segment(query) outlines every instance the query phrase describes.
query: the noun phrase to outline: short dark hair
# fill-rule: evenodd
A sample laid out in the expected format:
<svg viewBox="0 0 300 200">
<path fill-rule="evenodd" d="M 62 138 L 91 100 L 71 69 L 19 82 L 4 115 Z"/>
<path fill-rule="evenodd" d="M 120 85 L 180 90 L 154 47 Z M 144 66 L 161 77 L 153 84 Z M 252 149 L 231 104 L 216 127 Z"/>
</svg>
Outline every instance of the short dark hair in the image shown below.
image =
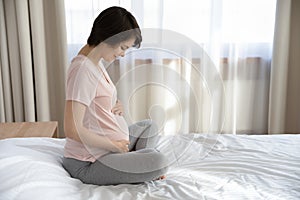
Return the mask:
<svg viewBox="0 0 300 200">
<path fill-rule="evenodd" d="M 101 12 L 95 20 L 89 37 L 87 41 L 88 45 L 95 46 L 102 42 L 106 43 L 113 46 L 118 44 L 123 41 L 125 41 L 134 37 L 135 37 L 134 47 L 139 47 L 142 40 L 141 31 L 137 22 L 133 15 L 125 9 L 121 7 L 114 6 L 106 9 Z"/>
</svg>

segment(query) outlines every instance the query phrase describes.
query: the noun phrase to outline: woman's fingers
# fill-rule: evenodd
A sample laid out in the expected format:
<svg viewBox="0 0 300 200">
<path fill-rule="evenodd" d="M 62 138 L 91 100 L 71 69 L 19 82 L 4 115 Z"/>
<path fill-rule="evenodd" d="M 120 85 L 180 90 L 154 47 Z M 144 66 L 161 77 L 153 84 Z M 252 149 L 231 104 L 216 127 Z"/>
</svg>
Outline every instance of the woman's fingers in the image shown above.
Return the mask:
<svg viewBox="0 0 300 200">
<path fill-rule="evenodd" d="M 120 100 L 117 100 L 116 104 L 115 105 L 112 109 L 113 110 L 111 110 L 113 114 L 118 115 L 122 115 L 123 113 L 123 106 Z"/>
<path fill-rule="evenodd" d="M 121 142 L 125 144 L 129 144 L 130 143 L 129 140 L 118 140 Z"/>
<path fill-rule="evenodd" d="M 122 110 L 118 110 L 116 109 L 111 111 L 113 112 L 112 113 L 116 115 L 122 115 Z"/>
<path fill-rule="evenodd" d="M 129 146 L 129 141 L 127 140 L 112 140 L 112 143 L 114 147 L 111 151 L 114 152 L 124 153 L 129 151 L 128 144 Z"/>
<path fill-rule="evenodd" d="M 123 148 L 125 151 L 126 152 L 130 151 L 129 150 L 128 145 L 129 145 L 129 141 L 127 140 L 122 140 Z"/>
</svg>

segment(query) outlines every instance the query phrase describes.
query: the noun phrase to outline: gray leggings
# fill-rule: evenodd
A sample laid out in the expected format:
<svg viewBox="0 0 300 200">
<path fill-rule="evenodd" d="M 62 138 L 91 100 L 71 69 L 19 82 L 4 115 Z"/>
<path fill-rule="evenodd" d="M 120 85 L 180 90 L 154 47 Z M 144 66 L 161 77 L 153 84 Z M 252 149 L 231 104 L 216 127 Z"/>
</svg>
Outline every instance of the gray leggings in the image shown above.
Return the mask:
<svg viewBox="0 0 300 200">
<path fill-rule="evenodd" d="M 168 161 L 164 155 L 154 148 L 158 139 L 158 133 L 157 126 L 150 120 L 144 120 L 129 126 L 129 140 L 130 138 L 129 152 L 125 153 L 110 153 L 103 156 L 94 162 L 82 161 L 71 158 L 63 158 L 63 166 L 69 173 L 72 177 L 80 179 L 84 183 L 99 185 L 112 185 L 126 183 L 139 183 L 153 180 L 166 173 Z"/>
</svg>

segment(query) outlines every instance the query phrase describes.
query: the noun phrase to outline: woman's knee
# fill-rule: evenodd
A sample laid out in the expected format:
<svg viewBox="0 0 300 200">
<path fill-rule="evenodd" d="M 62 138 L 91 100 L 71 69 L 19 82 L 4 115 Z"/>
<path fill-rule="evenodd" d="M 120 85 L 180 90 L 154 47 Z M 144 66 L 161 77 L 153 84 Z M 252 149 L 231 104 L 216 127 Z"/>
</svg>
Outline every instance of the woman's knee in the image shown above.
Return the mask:
<svg viewBox="0 0 300 200">
<path fill-rule="evenodd" d="M 145 127 L 152 126 L 154 124 L 155 126 L 155 122 L 153 120 L 149 119 L 143 119 L 145 120 L 138 121 L 137 124 L 138 126 Z"/>
<path fill-rule="evenodd" d="M 143 125 L 149 129 L 150 129 L 151 135 L 157 135 L 158 133 L 158 127 L 156 123 L 152 120 L 151 119 L 147 119 L 142 121 Z"/>
<path fill-rule="evenodd" d="M 141 129 L 145 130 L 149 129 L 149 132 L 151 136 L 157 135 L 158 133 L 158 129 L 157 125 L 153 120 L 149 119 L 145 119 L 145 120 L 140 121 L 135 124 L 138 127 L 143 128 Z"/>
</svg>

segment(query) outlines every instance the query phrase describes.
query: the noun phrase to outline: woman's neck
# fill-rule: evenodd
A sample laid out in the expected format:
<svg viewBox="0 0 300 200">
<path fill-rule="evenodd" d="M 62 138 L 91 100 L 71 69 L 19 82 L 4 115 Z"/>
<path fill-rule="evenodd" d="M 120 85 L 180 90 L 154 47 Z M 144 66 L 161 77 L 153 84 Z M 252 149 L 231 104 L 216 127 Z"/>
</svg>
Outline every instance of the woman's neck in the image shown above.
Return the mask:
<svg viewBox="0 0 300 200">
<path fill-rule="evenodd" d="M 95 47 L 93 46 L 91 46 L 87 44 L 86 45 L 82 47 L 78 54 L 79 54 L 83 55 L 87 57 L 96 65 L 98 65 L 99 61 L 101 58 L 101 56 L 95 52 Z"/>
</svg>

